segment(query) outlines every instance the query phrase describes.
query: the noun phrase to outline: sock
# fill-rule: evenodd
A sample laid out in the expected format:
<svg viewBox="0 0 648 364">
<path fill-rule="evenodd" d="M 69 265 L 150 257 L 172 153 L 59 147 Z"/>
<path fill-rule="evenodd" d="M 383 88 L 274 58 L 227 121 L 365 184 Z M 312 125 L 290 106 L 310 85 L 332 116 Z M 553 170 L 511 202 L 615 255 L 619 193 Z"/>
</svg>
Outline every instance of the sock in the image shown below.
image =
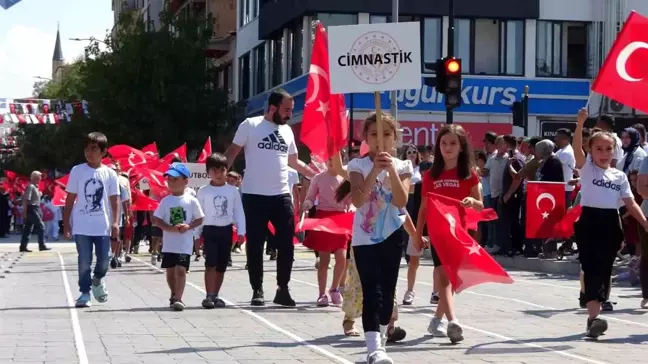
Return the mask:
<svg viewBox="0 0 648 364">
<path fill-rule="evenodd" d="M 381 346 L 381 342 L 380 333 L 375 331 L 368 331 L 370 332 L 365 332 L 365 338 L 367 349 L 368 354 L 370 354 L 378 350 Z"/>
<path fill-rule="evenodd" d="M 385 338 L 387 335 L 388 325 L 380 325 L 380 336 L 381 338 Z"/>
</svg>

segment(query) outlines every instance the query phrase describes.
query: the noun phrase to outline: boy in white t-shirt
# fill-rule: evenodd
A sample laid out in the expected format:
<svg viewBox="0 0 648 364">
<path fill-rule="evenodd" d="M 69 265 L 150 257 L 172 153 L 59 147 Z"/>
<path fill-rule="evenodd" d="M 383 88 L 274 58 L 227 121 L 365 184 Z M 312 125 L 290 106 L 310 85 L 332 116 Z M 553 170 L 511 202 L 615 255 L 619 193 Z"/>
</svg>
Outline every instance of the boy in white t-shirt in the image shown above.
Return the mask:
<svg viewBox="0 0 648 364">
<path fill-rule="evenodd" d="M 205 286 L 207 294 L 201 305 L 207 309 L 218 307 L 224 307 L 225 303 L 219 296 L 227 267 L 231 264 L 231 252 L 233 241 L 234 225 L 237 229 L 237 241 L 242 244 L 246 231 L 246 223 L 240 194 L 237 188 L 226 183 L 227 169 L 227 158 L 218 152 L 208 157 L 206 161 L 207 172 L 211 179 L 210 183 L 200 188 L 197 195 L 199 202 L 205 213 L 203 232 L 205 259 Z"/>
<path fill-rule="evenodd" d="M 161 266 L 166 269 L 166 278 L 171 294 L 169 301 L 171 308 L 176 311 L 182 311 L 185 307 L 182 299 L 186 282 L 186 274 L 189 269 L 193 245 L 193 230 L 202 224 L 204 215 L 197 198 L 185 192 L 191 172 L 183 163 L 173 163 L 164 174 L 171 194 L 163 198 L 154 213 L 153 224 L 162 230 L 164 243 L 162 249 L 163 256 Z"/>
<path fill-rule="evenodd" d="M 78 254 L 78 267 L 80 296 L 76 302 L 76 307 L 91 307 L 90 290 L 98 302 L 106 302 L 108 298 L 108 292 L 105 285 L 104 278 L 107 272 L 111 256 L 111 238 L 115 239 L 119 237 L 118 219 L 119 215 L 119 191 L 117 174 L 101 162 L 106 153 L 108 143 L 105 134 L 98 132 L 93 132 L 86 136 L 84 155 L 87 162 L 73 167 L 69 175 L 69 179 L 66 187 L 67 197 L 64 209 L 64 235 L 69 240 L 73 234 Z M 93 276 L 91 276 L 91 268 L 93 257 L 93 248 L 96 249 L 97 260 Z"/>
</svg>

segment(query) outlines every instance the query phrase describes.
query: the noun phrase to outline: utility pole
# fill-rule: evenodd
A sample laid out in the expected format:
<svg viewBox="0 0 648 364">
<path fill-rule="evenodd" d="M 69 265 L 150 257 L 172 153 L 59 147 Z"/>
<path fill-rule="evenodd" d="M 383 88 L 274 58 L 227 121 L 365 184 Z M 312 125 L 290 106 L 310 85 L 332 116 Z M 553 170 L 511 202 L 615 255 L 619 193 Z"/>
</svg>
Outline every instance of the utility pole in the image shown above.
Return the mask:
<svg viewBox="0 0 648 364">
<path fill-rule="evenodd" d="M 398 120 L 398 116 L 397 115 L 398 111 L 397 98 L 397 91 L 393 89 L 390 93 L 390 112 L 395 119 Z M 392 11 L 391 22 L 396 23 L 398 22 L 399 14 L 399 0 L 392 0 Z"/>
<path fill-rule="evenodd" d="M 449 17 L 448 34 L 447 57 L 454 57 L 454 49 L 455 29 L 454 6 L 454 0 L 449 0 Z M 446 124 L 453 124 L 453 109 L 448 107 L 446 109 Z"/>
</svg>

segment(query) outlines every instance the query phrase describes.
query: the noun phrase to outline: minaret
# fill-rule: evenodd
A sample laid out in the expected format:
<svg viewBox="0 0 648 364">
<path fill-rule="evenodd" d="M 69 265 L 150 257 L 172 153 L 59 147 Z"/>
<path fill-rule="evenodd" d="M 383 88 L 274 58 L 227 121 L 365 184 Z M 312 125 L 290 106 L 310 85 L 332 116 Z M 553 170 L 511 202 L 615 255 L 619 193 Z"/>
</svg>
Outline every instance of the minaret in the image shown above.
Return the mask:
<svg viewBox="0 0 648 364">
<path fill-rule="evenodd" d="M 60 28 L 61 27 L 57 26 L 57 33 L 56 38 L 55 47 L 52 60 L 52 73 L 51 77 L 56 82 L 58 77 L 57 70 L 64 65 L 64 60 L 62 50 L 60 35 Z"/>
</svg>

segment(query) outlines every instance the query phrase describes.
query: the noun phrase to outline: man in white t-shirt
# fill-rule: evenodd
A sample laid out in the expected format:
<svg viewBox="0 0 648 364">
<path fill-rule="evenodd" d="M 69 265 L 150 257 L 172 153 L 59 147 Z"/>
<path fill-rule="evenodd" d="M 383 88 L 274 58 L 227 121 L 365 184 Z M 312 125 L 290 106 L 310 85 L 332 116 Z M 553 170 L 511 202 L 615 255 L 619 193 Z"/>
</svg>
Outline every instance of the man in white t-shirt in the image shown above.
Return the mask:
<svg viewBox="0 0 648 364">
<path fill-rule="evenodd" d="M 111 256 L 111 238 L 117 239 L 119 235 L 119 185 L 117 175 L 114 171 L 101 163 L 107 151 L 107 138 L 103 133 L 93 132 L 86 136 L 84 153 L 87 161 L 72 168 L 66 188 L 67 196 L 64 211 L 64 232 L 67 239 L 74 237 L 78 253 L 78 264 L 79 288 L 81 295 L 76 302 L 76 307 L 90 307 L 91 303 L 90 289 L 97 302 L 106 302 L 108 298 L 108 292 L 105 287 L 104 278 L 107 272 Z M 97 262 L 92 276 L 93 248 L 96 249 Z"/>
<path fill-rule="evenodd" d="M 617 168 L 617 163 L 623 158 L 624 154 L 622 147 L 622 142 L 618 136 L 614 131 L 615 123 L 615 119 L 613 116 L 606 114 L 599 116 L 599 117 L 596 123 L 596 127 L 608 132 L 612 133 L 615 139 L 616 143 L 614 157 L 612 161 L 611 166 Z"/>
<path fill-rule="evenodd" d="M 574 178 L 575 160 L 574 151 L 571 145 L 572 136 L 570 130 L 566 128 L 561 128 L 556 131 L 555 141 L 559 149 L 555 154 L 562 164 L 563 176 L 564 180 L 566 183 L 565 188 L 567 205 L 570 206 L 570 199 L 572 191 L 575 189 L 575 186 L 568 183 Z"/>
<path fill-rule="evenodd" d="M 229 168 L 243 147 L 245 151 L 246 170 L 242 185 L 242 196 L 247 228 L 247 254 L 249 279 L 253 290 L 252 305 L 259 306 L 265 305 L 263 287 L 263 257 L 267 226 L 270 221 L 275 229 L 277 251 L 277 279 L 278 289 L 273 302 L 285 306 L 295 306 L 295 302 L 291 297 L 288 289 L 294 256 L 293 238 L 294 234 L 294 210 L 289 182 L 289 166 L 309 178 L 316 174 L 298 159 L 297 149 L 292 129 L 287 123 L 293 112 L 294 98 L 284 90 L 278 89 L 271 92 L 268 99 L 266 112 L 263 116 L 248 118 L 239 125 L 232 144 L 225 154 Z"/>
</svg>

